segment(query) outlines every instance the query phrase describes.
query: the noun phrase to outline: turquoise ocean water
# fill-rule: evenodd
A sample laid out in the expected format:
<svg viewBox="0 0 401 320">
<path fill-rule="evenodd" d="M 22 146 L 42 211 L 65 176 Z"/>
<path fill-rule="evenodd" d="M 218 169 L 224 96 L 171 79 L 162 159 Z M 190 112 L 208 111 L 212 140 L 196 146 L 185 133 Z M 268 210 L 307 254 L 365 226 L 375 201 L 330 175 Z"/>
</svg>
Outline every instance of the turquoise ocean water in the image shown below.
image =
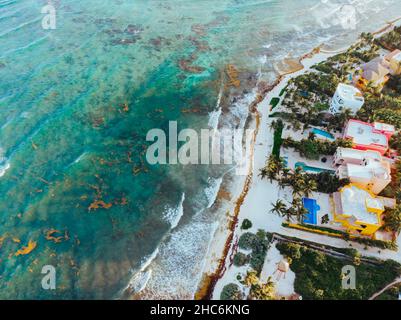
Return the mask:
<svg viewBox="0 0 401 320">
<path fill-rule="evenodd" d="M 52 1 L 57 11 L 56 30 L 43 30 L 41 9 L 48 1 L 30 0 L 0 0 L 0 299 L 39 299 L 118 298 L 136 272 L 148 261 L 153 272 L 148 274 L 147 297 L 190 297 L 199 279 L 199 271 L 215 218 L 208 211 L 216 196 L 224 169 L 205 166 L 149 166 L 145 160 L 146 134 L 152 128 L 168 129 L 168 120 L 177 120 L 180 128 L 208 128 L 217 110 L 222 71 L 228 63 L 251 75 L 271 82 L 275 77 L 273 65 L 289 53 L 298 56 L 324 41 L 342 45 L 349 44 L 360 32 L 373 30 L 385 21 L 401 15 L 401 3 L 392 0 L 366 1 L 354 1 L 359 16 L 356 30 L 344 30 L 327 15 L 334 6 L 349 1 L 285 0 L 116 0 Z M 57 290 L 43 290 L 41 286 L 41 270 L 44 265 L 54 265 L 57 271 Z M 232 112 L 236 118 L 243 120 L 247 114 L 246 105 L 238 105 Z M 30 242 L 37 244 L 27 255 L 17 253 Z"/>
</svg>

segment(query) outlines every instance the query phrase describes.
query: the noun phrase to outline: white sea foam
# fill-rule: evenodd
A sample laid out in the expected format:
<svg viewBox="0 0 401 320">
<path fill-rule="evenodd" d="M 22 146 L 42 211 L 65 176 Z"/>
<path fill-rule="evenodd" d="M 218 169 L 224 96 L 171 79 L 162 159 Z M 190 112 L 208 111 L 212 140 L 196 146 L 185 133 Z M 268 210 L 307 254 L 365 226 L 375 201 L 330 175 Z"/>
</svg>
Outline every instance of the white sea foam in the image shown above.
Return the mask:
<svg viewBox="0 0 401 320">
<path fill-rule="evenodd" d="M 87 152 L 83 152 L 80 156 L 76 158 L 77 159 L 73 162 L 74 164 L 78 163 L 86 156 Z"/>
<path fill-rule="evenodd" d="M 204 264 L 204 253 L 207 251 L 212 235 L 216 229 L 216 224 L 202 219 L 201 214 L 194 217 L 192 222 L 178 229 L 174 230 L 168 240 L 160 245 L 160 254 L 157 260 L 152 265 L 153 273 L 147 284 L 146 299 L 163 299 L 167 298 L 172 299 L 192 299 L 193 295 L 202 276 L 202 268 Z"/>
<path fill-rule="evenodd" d="M 220 104 L 221 104 L 221 101 L 224 90 L 224 84 L 222 81 L 220 88 L 217 100 L 216 106 L 216 110 L 213 111 L 209 113 L 209 117 L 208 126 L 213 129 L 217 129 L 220 117 L 222 112 Z"/>
<path fill-rule="evenodd" d="M 269 43 L 270 44 L 267 44 L 263 45 L 263 48 L 268 49 L 273 45 Z"/>
<path fill-rule="evenodd" d="M 164 220 L 170 223 L 171 227 L 171 229 L 174 229 L 178 224 L 182 217 L 184 212 L 183 205 L 185 198 L 185 193 L 183 193 L 179 204 L 174 208 L 168 208 L 164 211 L 163 216 Z"/>
<path fill-rule="evenodd" d="M 0 146 L 0 177 L 4 176 L 4 175 L 6 172 L 10 167 L 10 163 L 8 158 L 4 156 L 4 151 Z"/>
<path fill-rule="evenodd" d="M 221 108 L 218 109 L 209 113 L 209 117 L 208 126 L 213 129 L 217 129 L 219 120 L 220 117 L 222 112 Z"/>
<path fill-rule="evenodd" d="M 9 161 L 5 160 L 7 161 L 1 162 L 0 163 L 0 177 L 2 177 L 10 167 L 10 165 Z"/>
<path fill-rule="evenodd" d="M 214 179 L 210 178 L 209 179 L 208 181 L 209 185 L 204 190 L 208 203 L 207 207 L 205 208 L 209 208 L 212 207 L 212 206 L 216 200 L 223 178 Z"/>
<path fill-rule="evenodd" d="M 147 284 L 151 277 L 152 273 L 152 269 L 148 268 L 152 262 L 157 256 L 159 252 L 159 249 L 156 249 L 153 253 L 145 257 L 142 261 L 140 267 L 138 271 L 133 271 L 133 274 L 127 286 L 124 290 L 128 290 L 132 293 L 137 293 L 145 289 Z"/>
</svg>

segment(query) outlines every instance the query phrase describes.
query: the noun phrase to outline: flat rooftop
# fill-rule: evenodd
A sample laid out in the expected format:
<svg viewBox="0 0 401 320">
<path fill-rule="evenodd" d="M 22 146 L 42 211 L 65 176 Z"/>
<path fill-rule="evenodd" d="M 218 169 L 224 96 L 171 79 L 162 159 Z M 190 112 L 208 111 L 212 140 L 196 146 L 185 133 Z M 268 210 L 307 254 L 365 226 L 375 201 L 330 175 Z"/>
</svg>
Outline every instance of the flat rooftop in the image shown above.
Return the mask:
<svg viewBox="0 0 401 320">
<path fill-rule="evenodd" d="M 384 134 L 375 132 L 373 126 L 367 123 L 358 122 L 354 121 L 349 121 L 346 129 L 345 136 L 352 138 L 355 144 L 365 145 L 369 145 L 374 144 L 383 146 L 387 147 L 388 145 L 387 137 Z"/>
<path fill-rule="evenodd" d="M 338 148 L 337 153 L 342 156 L 341 157 L 345 158 L 349 158 L 362 161 L 363 159 L 368 158 L 378 160 L 382 160 L 382 157 L 380 153 L 376 151 L 366 150 L 366 151 L 349 148 Z"/>
<path fill-rule="evenodd" d="M 340 95 L 344 98 L 348 100 L 353 100 L 364 101 L 363 95 L 361 93 L 358 89 L 353 86 L 341 83 L 340 82 L 337 89 Z"/>
<path fill-rule="evenodd" d="M 371 224 L 380 224 L 380 222 L 377 214 L 369 211 L 367 206 L 369 205 L 369 207 L 384 210 L 384 204 L 380 199 L 372 197 L 370 193 L 365 190 L 352 185 L 353 186 L 345 187 L 341 193 L 341 203 L 343 210 L 344 214 L 353 216 L 360 222 L 365 222 Z"/>
</svg>

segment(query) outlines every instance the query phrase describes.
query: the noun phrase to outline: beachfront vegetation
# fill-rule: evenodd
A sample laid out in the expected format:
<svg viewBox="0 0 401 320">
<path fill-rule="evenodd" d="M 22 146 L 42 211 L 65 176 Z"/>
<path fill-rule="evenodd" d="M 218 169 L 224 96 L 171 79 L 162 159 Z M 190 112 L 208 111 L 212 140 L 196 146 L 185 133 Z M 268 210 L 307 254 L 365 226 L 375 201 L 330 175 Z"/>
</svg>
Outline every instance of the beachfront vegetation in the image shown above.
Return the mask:
<svg viewBox="0 0 401 320">
<path fill-rule="evenodd" d="M 262 230 L 257 230 L 259 231 L 255 234 L 248 232 L 243 234 L 240 238 L 238 242 L 238 248 L 245 250 L 252 250 L 249 261 L 250 265 L 256 272 L 258 275 L 261 272 L 266 254 L 269 247 L 269 241 L 267 237 L 266 238 L 266 233 Z"/>
<path fill-rule="evenodd" d="M 281 188 L 288 187 L 292 187 L 294 195 L 303 196 L 308 196 L 312 191 L 316 191 L 324 193 L 332 193 L 349 183 L 349 179 L 340 179 L 332 173 L 325 171 L 318 173 L 305 173 L 301 167 L 297 167 L 295 170 L 291 170 L 285 166 L 284 160 L 271 155 L 265 166 L 260 171 L 260 175 L 262 179 L 269 179 L 270 181 L 277 180 Z"/>
<path fill-rule="evenodd" d="M 280 156 L 280 151 L 282 143 L 282 135 L 284 127 L 284 124 L 282 120 L 280 119 L 276 120 L 278 121 L 273 121 L 271 124 L 271 129 L 275 130 L 274 131 L 274 137 L 273 135 L 274 141 L 272 153 L 276 158 L 279 158 Z"/>
<path fill-rule="evenodd" d="M 242 230 L 246 230 L 252 228 L 252 222 L 248 219 L 244 219 L 242 223 L 241 228 Z"/>
<path fill-rule="evenodd" d="M 276 97 L 272 98 L 270 102 L 271 107 L 272 111 L 275 107 L 276 108 L 280 101 L 280 98 Z"/>
<path fill-rule="evenodd" d="M 296 219 L 299 222 L 301 223 L 308 212 L 304 207 L 302 201 L 299 197 L 294 197 L 292 201 L 289 206 L 281 200 L 280 199 L 276 201 L 277 202 L 270 204 L 272 205 L 272 209 L 270 211 L 271 213 L 279 215 L 279 216 L 285 218 L 289 223 L 292 219 Z"/>
<path fill-rule="evenodd" d="M 295 141 L 289 137 L 283 140 L 283 144 L 282 144 L 284 148 L 292 148 L 296 150 L 301 156 L 307 159 L 319 160 L 322 155 L 334 155 L 338 147 L 352 147 L 352 141 L 341 139 L 337 139 L 334 141 L 324 141 L 316 139 L 314 134 L 310 134 L 309 139 L 303 139 L 300 141 Z"/>
<path fill-rule="evenodd" d="M 401 51 L 401 27 L 395 27 L 394 30 L 387 33 L 383 35 L 383 36 L 376 40 L 376 43 L 385 48 L 388 50 L 392 51 L 396 49 L 400 49 Z"/>
<path fill-rule="evenodd" d="M 246 276 L 243 282 L 247 287 L 250 287 L 250 291 L 249 298 L 255 300 L 273 300 L 275 297 L 275 283 L 269 277 L 266 283 L 262 283 L 258 277 L 257 273 L 254 271 L 249 271 Z"/>
<path fill-rule="evenodd" d="M 308 179 L 313 180 L 316 182 L 316 191 L 323 193 L 330 194 L 337 191 L 341 188 L 349 184 L 351 180 L 347 179 L 340 179 L 335 175 L 334 174 L 327 171 L 324 171 L 316 174 L 308 173 L 306 174 L 308 178 Z"/>
<path fill-rule="evenodd" d="M 296 275 L 294 286 L 295 290 L 298 294 L 302 295 L 303 299 L 309 300 L 314 299 L 318 300 L 327 299 L 337 300 L 350 299 L 367 299 L 391 282 L 401 274 L 401 268 L 399 264 L 391 260 L 374 264 L 363 261 L 359 258 L 355 266 L 357 274 L 356 290 L 344 290 L 342 287 L 342 281 L 343 275 L 341 271 L 345 264 L 350 264 L 349 259 L 355 260 L 355 256 L 351 257 L 345 260 L 299 244 L 283 242 L 279 242 L 276 246 L 281 253 L 292 260 L 291 269 Z"/>
<path fill-rule="evenodd" d="M 233 260 L 233 264 L 238 267 L 244 266 L 244 265 L 248 264 L 250 259 L 249 255 L 247 255 L 241 252 L 237 252 L 234 257 Z"/>
<path fill-rule="evenodd" d="M 220 297 L 220 300 L 244 300 L 242 299 L 244 298 L 242 293 L 240 290 L 238 285 L 233 283 L 231 283 L 223 287 Z"/>
<path fill-rule="evenodd" d="M 271 183 L 273 180 L 277 180 L 279 176 L 285 169 L 284 159 L 282 158 L 276 157 L 273 153 L 269 158 L 265 166 L 261 169 L 260 170 L 259 176 L 263 179 L 269 179 Z"/>
</svg>

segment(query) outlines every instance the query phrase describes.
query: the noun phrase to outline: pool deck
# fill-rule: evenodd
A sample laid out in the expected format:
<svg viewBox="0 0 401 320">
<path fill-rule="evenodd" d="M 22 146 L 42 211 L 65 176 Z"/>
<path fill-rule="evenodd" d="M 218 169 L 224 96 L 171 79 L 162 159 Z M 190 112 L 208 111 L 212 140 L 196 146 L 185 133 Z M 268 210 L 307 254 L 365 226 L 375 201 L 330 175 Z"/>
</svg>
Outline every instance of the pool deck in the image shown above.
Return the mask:
<svg viewBox="0 0 401 320">
<path fill-rule="evenodd" d="M 312 167 L 318 168 L 324 170 L 328 170 L 332 171 L 336 170 L 332 167 L 333 156 L 325 156 L 326 160 L 327 159 L 326 163 L 324 163 L 319 160 L 320 161 L 306 159 L 301 157 L 297 152 L 292 149 L 289 149 L 281 148 L 281 157 L 285 157 L 288 162 L 288 168 L 293 169 L 295 168 L 295 164 L 299 162 L 303 162 L 306 165 Z"/>
<path fill-rule="evenodd" d="M 314 129 L 312 128 L 308 129 L 303 132 L 302 130 L 294 131 L 293 129 L 289 129 L 285 128 L 282 135 L 283 139 L 287 138 L 291 138 L 295 141 L 300 141 L 304 139 L 308 139 L 310 132 Z M 333 139 L 330 139 L 317 134 L 315 135 L 317 139 L 333 141 Z M 334 139 L 341 138 L 342 134 L 338 132 L 336 133 L 331 133 L 334 137 Z M 324 130 L 320 128 L 316 127 L 316 129 Z"/>
</svg>

